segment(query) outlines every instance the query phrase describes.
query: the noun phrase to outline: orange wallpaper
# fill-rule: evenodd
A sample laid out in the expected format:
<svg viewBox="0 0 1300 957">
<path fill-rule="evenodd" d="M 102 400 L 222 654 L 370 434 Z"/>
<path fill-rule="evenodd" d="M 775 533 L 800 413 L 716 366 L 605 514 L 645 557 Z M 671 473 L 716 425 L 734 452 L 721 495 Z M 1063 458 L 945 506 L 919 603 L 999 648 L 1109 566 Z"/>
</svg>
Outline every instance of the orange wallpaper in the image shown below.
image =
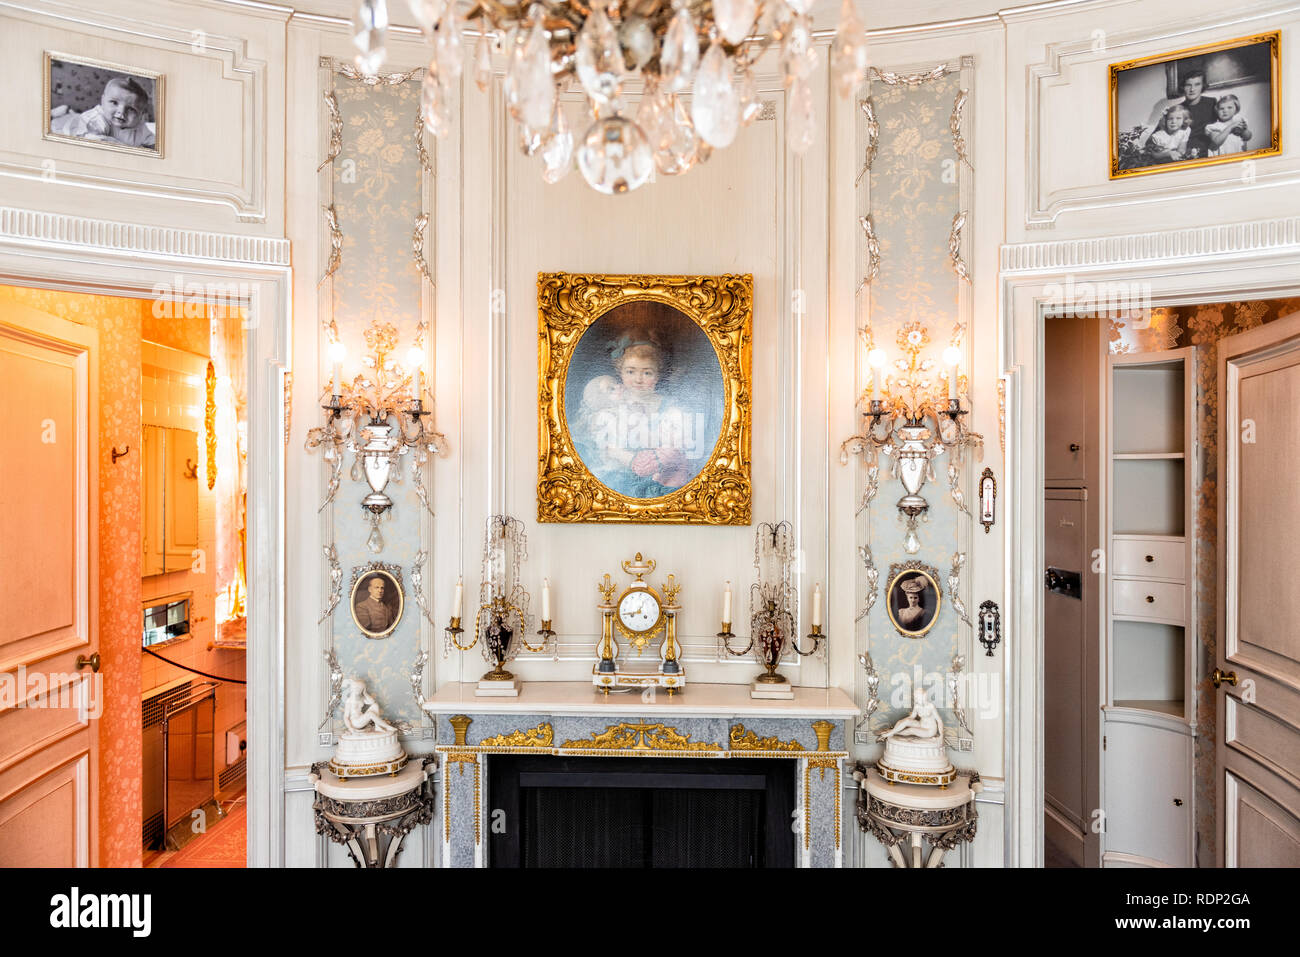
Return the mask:
<svg viewBox="0 0 1300 957">
<path fill-rule="evenodd" d="M 103 715 L 99 722 L 99 866 L 126 867 L 141 865 L 141 827 L 140 598 L 141 589 L 139 532 L 140 524 L 140 353 L 142 302 L 137 300 L 0 286 L 0 297 L 70 321 L 93 326 L 99 330 L 99 426 L 100 432 L 99 461 L 99 650 L 102 659 Z M 131 445 L 131 456 L 111 464 L 110 448 Z"/>
</svg>

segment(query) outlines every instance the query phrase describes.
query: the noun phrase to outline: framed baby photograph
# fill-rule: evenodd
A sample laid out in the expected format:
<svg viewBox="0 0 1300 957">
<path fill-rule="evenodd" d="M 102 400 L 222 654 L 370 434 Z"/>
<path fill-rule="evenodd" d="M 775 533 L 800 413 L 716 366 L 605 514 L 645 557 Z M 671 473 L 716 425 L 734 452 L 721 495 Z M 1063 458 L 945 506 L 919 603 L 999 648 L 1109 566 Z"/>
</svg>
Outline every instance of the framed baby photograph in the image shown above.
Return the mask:
<svg viewBox="0 0 1300 957">
<path fill-rule="evenodd" d="M 353 623 L 368 638 L 376 639 L 385 637 L 392 633 L 400 622 L 404 611 L 404 595 L 400 566 L 375 562 L 353 569 L 350 597 L 350 606 Z"/>
<path fill-rule="evenodd" d="M 162 74 L 132 67 L 47 51 L 44 56 L 44 138 L 161 158 L 163 154 L 164 79 Z"/>
<path fill-rule="evenodd" d="M 934 625 L 937 620 L 942 598 L 937 568 L 915 561 L 891 564 L 889 584 L 886 589 L 886 609 L 890 621 L 902 636 L 912 638 L 922 638 Z"/>
<path fill-rule="evenodd" d="M 1110 179 L 1252 159 L 1281 154 L 1280 32 L 1271 32 L 1110 65 Z"/>
<path fill-rule="evenodd" d="M 750 441 L 753 283 L 750 275 L 696 276 L 541 274 L 538 278 L 539 330 L 539 439 L 538 518 L 539 522 L 607 522 L 748 525 L 751 513 Z"/>
</svg>

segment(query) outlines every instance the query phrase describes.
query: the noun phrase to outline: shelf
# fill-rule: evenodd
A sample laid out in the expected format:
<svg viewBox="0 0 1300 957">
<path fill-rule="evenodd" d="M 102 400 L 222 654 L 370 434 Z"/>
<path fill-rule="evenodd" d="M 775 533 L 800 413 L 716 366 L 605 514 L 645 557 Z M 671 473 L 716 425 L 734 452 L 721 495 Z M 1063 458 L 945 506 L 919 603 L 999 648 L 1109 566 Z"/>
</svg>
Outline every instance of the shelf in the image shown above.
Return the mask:
<svg viewBox="0 0 1300 957">
<path fill-rule="evenodd" d="M 1183 360 L 1179 358 L 1163 362 L 1140 365 L 1112 364 L 1112 447 L 1116 458 L 1153 449 L 1185 451 L 1184 418 L 1185 386 Z"/>
<path fill-rule="evenodd" d="M 1117 455 L 1113 464 L 1112 507 L 1113 534 L 1135 536 L 1181 536 L 1185 534 L 1185 462 L 1181 459 L 1124 459 Z"/>
<path fill-rule="evenodd" d="M 1184 717 L 1185 702 L 1181 700 L 1139 699 L 1114 700 L 1112 707 L 1152 712 L 1180 718 Z"/>
<path fill-rule="evenodd" d="M 1114 701 L 1173 701 L 1184 694 L 1186 630 L 1181 625 L 1113 618 L 1111 627 L 1110 686 Z"/>
<path fill-rule="evenodd" d="M 1181 460 L 1185 459 L 1185 453 L 1181 452 L 1135 452 L 1133 453 L 1114 453 L 1113 458 L 1117 461 L 1167 460 Z"/>
</svg>

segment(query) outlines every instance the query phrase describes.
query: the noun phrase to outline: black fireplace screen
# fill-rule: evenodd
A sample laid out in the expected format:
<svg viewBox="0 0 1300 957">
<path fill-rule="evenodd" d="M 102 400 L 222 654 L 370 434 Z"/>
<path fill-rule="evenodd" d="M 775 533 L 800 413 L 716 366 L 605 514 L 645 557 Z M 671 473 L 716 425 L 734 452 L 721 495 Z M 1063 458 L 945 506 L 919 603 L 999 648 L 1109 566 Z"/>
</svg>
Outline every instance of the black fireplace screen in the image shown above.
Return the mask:
<svg viewBox="0 0 1300 957">
<path fill-rule="evenodd" d="M 496 867 L 687 868 L 788 867 L 794 864 L 795 841 L 794 794 L 794 762 L 778 759 L 678 759 L 570 758 L 494 755 L 488 759 L 489 864 Z"/>
</svg>

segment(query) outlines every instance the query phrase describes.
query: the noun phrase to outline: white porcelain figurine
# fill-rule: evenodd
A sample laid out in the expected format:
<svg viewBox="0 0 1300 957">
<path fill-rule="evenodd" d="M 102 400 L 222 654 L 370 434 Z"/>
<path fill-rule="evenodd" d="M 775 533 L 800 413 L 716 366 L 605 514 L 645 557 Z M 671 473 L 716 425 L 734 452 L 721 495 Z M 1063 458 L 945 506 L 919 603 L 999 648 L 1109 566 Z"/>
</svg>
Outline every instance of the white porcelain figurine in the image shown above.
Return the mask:
<svg viewBox="0 0 1300 957">
<path fill-rule="evenodd" d="M 345 729 L 340 735 L 329 768 L 342 779 L 383 774 L 394 774 L 405 765 L 407 758 L 398 737 L 398 729 L 384 719 L 374 698 L 369 694 L 363 681 L 355 678 L 344 678 L 341 684 L 342 712 Z"/>
<path fill-rule="evenodd" d="M 945 786 L 955 780 L 955 770 L 947 758 L 943 724 L 936 707 L 922 688 L 917 688 L 913 694 L 914 706 L 909 715 L 899 720 L 890 730 L 879 735 L 877 740 L 885 743 L 885 753 L 877 763 L 877 771 L 888 782 Z"/>
</svg>

